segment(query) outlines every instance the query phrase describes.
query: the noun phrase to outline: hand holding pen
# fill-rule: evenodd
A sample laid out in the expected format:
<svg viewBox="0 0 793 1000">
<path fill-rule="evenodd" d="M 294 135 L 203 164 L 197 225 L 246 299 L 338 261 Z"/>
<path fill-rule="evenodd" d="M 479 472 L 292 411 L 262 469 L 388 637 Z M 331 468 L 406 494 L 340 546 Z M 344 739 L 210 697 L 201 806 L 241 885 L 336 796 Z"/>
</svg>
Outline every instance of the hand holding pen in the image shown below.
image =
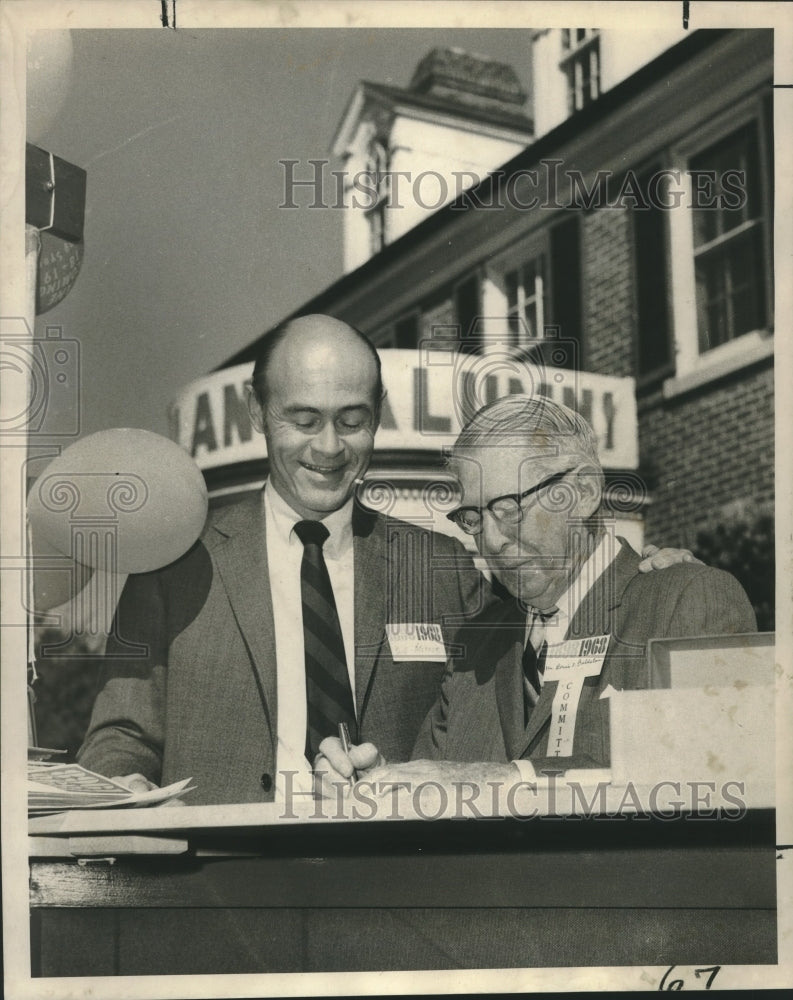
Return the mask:
<svg viewBox="0 0 793 1000">
<path fill-rule="evenodd" d="M 346 723 L 340 722 L 338 725 L 339 739 L 341 744 L 341 748 L 344 754 L 349 758 L 350 752 L 350 743 L 349 730 Z M 358 773 L 354 766 L 352 772 L 349 778 L 349 785 L 352 787 L 358 779 Z"/>
<path fill-rule="evenodd" d="M 347 727 L 343 724 L 339 724 L 338 731 L 339 735 L 325 738 L 320 745 L 318 754 L 314 764 L 315 793 L 334 799 L 338 792 L 338 788 L 341 783 L 349 790 L 353 787 L 356 781 L 369 778 L 373 770 L 386 762 L 372 743 L 351 744 Z"/>
</svg>

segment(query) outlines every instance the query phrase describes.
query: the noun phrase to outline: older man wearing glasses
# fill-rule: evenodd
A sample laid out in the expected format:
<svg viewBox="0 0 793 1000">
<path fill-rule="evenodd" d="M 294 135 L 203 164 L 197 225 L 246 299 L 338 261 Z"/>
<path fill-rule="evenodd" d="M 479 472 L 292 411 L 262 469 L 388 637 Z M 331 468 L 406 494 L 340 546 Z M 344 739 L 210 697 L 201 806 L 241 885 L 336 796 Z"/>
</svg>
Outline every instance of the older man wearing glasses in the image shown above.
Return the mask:
<svg viewBox="0 0 793 1000">
<path fill-rule="evenodd" d="M 639 573 L 640 556 L 615 534 L 604 503 L 604 481 L 593 430 L 578 413 L 546 399 L 511 395 L 483 408 L 464 427 L 454 447 L 451 465 L 461 485 L 462 506 L 448 516 L 474 538 L 479 551 L 512 598 L 489 608 L 458 634 L 459 659 L 450 663 L 439 698 L 422 727 L 409 764 L 388 768 L 373 745 L 362 745 L 343 755 L 334 739 L 325 742 L 317 769 L 322 783 L 349 777 L 353 767 L 380 781 L 461 776 L 508 780 L 516 762 L 522 775 L 535 769 L 609 766 L 608 689 L 638 689 L 649 686 L 644 652 L 649 638 L 756 631 L 755 617 L 745 592 L 731 575 L 698 563 L 682 562 L 660 573 Z M 464 762 L 490 762 L 473 770 Z"/>
</svg>

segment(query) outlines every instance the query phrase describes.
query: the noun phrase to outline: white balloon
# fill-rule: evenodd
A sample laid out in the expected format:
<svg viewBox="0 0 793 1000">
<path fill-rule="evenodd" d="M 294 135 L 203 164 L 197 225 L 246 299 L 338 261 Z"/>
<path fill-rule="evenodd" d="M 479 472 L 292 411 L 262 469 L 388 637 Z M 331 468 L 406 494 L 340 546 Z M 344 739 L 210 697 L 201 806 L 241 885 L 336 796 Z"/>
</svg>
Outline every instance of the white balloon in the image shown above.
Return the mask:
<svg viewBox="0 0 793 1000">
<path fill-rule="evenodd" d="M 32 568 L 33 580 L 33 597 L 35 610 L 40 613 L 47 612 L 72 600 L 81 592 L 88 583 L 94 571 L 91 567 L 82 565 L 67 557 L 44 537 L 43 532 L 31 532 L 32 550 L 28 555 L 28 565 Z"/>
<path fill-rule="evenodd" d="M 95 433 L 77 441 L 51 462 L 33 485 L 28 500 L 28 512 L 34 540 L 39 533 L 57 550 L 82 564 L 113 573 L 143 573 L 165 566 L 182 556 L 199 537 L 206 518 L 209 502 L 203 476 L 189 455 L 173 441 L 148 431 L 131 428 L 118 428 Z"/>
</svg>

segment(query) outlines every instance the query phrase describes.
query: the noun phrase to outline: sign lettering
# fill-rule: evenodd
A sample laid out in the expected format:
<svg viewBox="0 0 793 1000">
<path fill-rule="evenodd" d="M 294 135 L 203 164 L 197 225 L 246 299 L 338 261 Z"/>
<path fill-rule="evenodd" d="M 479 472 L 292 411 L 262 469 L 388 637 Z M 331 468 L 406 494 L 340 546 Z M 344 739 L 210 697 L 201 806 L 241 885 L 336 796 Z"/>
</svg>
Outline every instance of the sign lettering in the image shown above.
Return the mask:
<svg viewBox="0 0 793 1000">
<path fill-rule="evenodd" d="M 383 403 L 380 426 L 374 442 L 376 451 L 439 451 L 452 445 L 464 421 L 480 406 L 506 395 L 523 393 L 544 396 L 575 407 L 592 425 L 599 439 L 601 460 L 605 468 L 636 468 L 638 461 L 637 422 L 633 379 L 560 369 L 531 369 L 526 363 L 486 372 L 482 366 L 487 356 L 466 355 L 462 357 L 445 351 L 381 350 L 383 380 L 389 393 Z M 251 365 L 242 365 L 213 373 L 187 386 L 170 407 L 173 438 L 190 452 L 200 467 L 205 469 L 266 457 L 263 435 L 253 432 L 247 410 L 244 385 L 251 375 Z"/>
</svg>

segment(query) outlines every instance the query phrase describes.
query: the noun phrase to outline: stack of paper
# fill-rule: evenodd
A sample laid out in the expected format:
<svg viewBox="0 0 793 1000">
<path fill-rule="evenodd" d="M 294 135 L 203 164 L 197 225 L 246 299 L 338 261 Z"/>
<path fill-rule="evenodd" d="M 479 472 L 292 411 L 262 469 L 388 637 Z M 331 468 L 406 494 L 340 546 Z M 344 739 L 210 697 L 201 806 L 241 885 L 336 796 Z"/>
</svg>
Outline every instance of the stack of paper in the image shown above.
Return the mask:
<svg viewBox="0 0 793 1000">
<path fill-rule="evenodd" d="M 133 792 L 119 782 L 90 771 L 78 765 L 36 760 L 28 760 L 28 811 L 32 813 L 50 812 L 68 809 L 79 809 L 147 805 L 170 800 L 192 789 L 188 787 L 192 779 L 188 778 L 164 788 L 158 788 L 142 793 Z"/>
</svg>

